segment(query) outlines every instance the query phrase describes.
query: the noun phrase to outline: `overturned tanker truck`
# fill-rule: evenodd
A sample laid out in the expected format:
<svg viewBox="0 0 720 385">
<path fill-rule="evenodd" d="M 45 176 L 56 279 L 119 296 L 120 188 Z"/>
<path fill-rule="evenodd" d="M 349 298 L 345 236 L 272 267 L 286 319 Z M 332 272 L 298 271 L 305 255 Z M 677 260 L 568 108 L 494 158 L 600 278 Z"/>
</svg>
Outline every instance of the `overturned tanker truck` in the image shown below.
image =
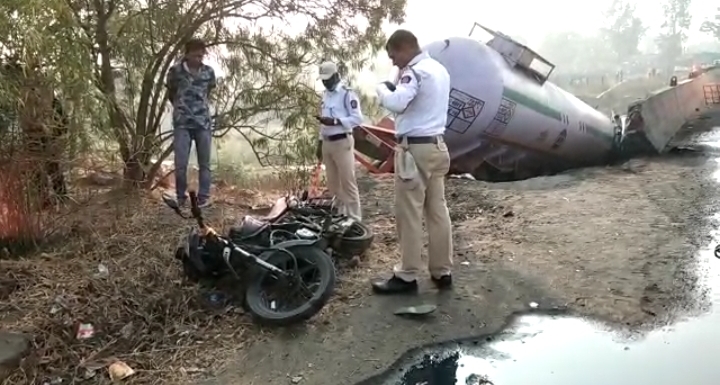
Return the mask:
<svg viewBox="0 0 720 385">
<path fill-rule="evenodd" d="M 423 49 L 447 68 L 451 78 L 451 88 L 445 137 L 451 156 L 451 173 L 460 174 L 470 173 L 478 180 L 512 180 L 553 173 L 575 167 L 598 165 L 646 151 L 661 152 L 674 134 L 670 128 L 655 141 L 648 137 L 649 126 L 643 118 L 650 110 L 639 103 L 631 106 L 632 119 L 605 115 L 547 80 L 555 66 L 527 47 L 502 34 L 475 23 L 470 35 L 479 27 L 493 37 L 486 43 L 473 38 L 455 37 L 427 44 Z M 392 119 L 386 118 L 375 126 L 364 126 L 355 132 L 357 159 L 373 172 L 392 172 L 392 154 L 394 146 L 394 129 Z M 625 130 L 626 121 L 632 123 L 633 129 Z"/>
</svg>

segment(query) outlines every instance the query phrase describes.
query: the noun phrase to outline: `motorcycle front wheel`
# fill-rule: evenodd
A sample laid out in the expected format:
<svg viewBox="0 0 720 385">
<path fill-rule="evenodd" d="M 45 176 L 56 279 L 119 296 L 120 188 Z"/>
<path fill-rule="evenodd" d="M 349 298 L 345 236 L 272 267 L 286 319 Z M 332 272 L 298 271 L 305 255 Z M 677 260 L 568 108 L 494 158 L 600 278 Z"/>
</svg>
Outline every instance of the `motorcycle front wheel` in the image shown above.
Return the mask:
<svg viewBox="0 0 720 385">
<path fill-rule="evenodd" d="M 197 268 L 193 264 L 183 247 L 178 247 L 175 254 L 175 258 L 181 261 L 182 265 L 182 269 L 185 277 L 189 282 L 196 283 L 200 281 L 201 274 Z"/>
<path fill-rule="evenodd" d="M 302 245 L 276 251 L 268 257 L 265 261 L 289 273 L 287 277 L 278 277 L 276 273 L 258 267 L 250 277 L 245 294 L 245 305 L 246 309 L 257 323 L 276 326 L 282 326 L 302 322 L 312 317 L 320 311 L 332 295 L 336 278 L 334 265 L 330 256 L 318 247 Z"/>
</svg>

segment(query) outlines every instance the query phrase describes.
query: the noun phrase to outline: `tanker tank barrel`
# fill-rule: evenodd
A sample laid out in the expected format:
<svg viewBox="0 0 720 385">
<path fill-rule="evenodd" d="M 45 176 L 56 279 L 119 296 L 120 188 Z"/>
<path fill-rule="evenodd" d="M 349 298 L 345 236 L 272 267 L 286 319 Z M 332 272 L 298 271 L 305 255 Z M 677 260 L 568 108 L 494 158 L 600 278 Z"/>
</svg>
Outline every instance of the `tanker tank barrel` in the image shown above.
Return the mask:
<svg viewBox="0 0 720 385">
<path fill-rule="evenodd" d="M 689 122 L 712 109 L 720 115 L 720 69 L 709 70 L 692 79 L 682 81 L 630 106 L 625 117 L 613 111 L 604 113 L 548 80 L 555 68 L 553 64 L 531 49 L 508 36 L 474 22 L 468 37 L 452 37 L 426 45 L 423 50 L 447 69 L 451 81 L 445 139 L 451 158 L 451 171 L 460 174 L 472 174 L 476 179 L 505 180 L 557 172 L 570 168 L 606 164 L 610 161 L 650 152 L 663 152 Z M 357 150 L 380 162 L 366 164 L 377 173 L 392 170 L 392 157 L 394 145 L 394 123 L 387 118 L 378 127 L 366 126 L 355 136 Z M 480 32 L 489 35 L 488 39 L 478 39 Z M 592 98 L 593 105 L 603 97 Z"/>
</svg>

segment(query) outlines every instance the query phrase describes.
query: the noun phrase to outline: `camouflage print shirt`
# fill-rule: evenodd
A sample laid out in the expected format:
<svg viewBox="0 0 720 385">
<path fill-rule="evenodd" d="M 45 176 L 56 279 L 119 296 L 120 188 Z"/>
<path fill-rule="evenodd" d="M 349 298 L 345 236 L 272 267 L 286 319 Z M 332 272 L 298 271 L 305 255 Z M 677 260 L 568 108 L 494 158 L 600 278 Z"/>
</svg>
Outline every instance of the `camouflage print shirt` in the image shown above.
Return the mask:
<svg viewBox="0 0 720 385">
<path fill-rule="evenodd" d="M 170 67 L 167 77 L 167 84 L 168 88 L 175 88 L 176 92 L 175 99 L 171 101 L 173 105 L 173 125 L 175 128 L 198 129 L 211 129 L 211 116 L 209 106 L 208 98 L 210 90 L 214 88 L 216 84 L 216 77 L 213 68 L 203 64 L 197 73 L 192 73 L 186 66 L 184 60 Z"/>
</svg>

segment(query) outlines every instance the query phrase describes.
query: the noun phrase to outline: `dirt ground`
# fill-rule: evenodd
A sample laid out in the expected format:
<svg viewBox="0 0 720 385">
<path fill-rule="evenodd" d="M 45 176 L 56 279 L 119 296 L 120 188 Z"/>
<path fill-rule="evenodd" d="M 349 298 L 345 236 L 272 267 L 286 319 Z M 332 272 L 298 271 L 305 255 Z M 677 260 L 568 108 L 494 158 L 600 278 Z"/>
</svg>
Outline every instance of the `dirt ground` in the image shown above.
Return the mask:
<svg viewBox="0 0 720 385">
<path fill-rule="evenodd" d="M 694 293 L 697 279 L 692 270 L 692 253 L 703 241 L 701 229 L 707 215 L 711 184 L 708 170 L 714 163 L 704 156 L 684 154 L 664 158 L 633 160 L 621 166 L 573 171 L 562 175 L 517 182 L 492 184 L 456 179 L 447 181 L 447 195 L 454 228 L 456 255 L 455 288 L 452 293 L 440 294 L 425 280 L 417 297 L 380 297 L 371 295 L 368 279 L 388 272 L 397 260 L 391 203 L 392 183 L 388 178 L 366 177 L 361 181 L 366 219 L 373 224 L 377 236 L 372 255 L 356 269 L 342 272 L 338 292 L 327 309 L 305 327 L 275 331 L 247 347 L 226 363 L 224 374 L 202 384 L 268 384 L 301 383 L 317 385 L 353 384 L 384 369 L 407 349 L 430 343 L 496 331 L 511 313 L 527 309 L 532 301 L 538 303 L 540 309 L 560 309 L 635 330 L 646 330 L 697 309 L 700 302 Z M 425 321 L 404 320 L 392 314 L 397 307 L 420 303 L 437 303 L 440 309 Z"/>
<path fill-rule="evenodd" d="M 62 379 L 64 384 L 90 377 L 93 381 L 108 377 L 103 368 L 116 360 L 123 360 L 138 372 L 127 384 L 274 384 L 352 385 L 385 369 L 406 350 L 429 343 L 496 332 L 512 313 L 528 309 L 531 302 L 539 304 L 539 310 L 562 309 L 634 330 L 647 330 L 698 309 L 702 302 L 695 295 L 696 277 L 692 272 L 692 252 L 703 242 L 702 235 L 714 193 L 711 171 L 717 166 L 705 155 L 686 155 L 644 160 L 634 160 L 621 166 L 581 170 L 526 181 L 494 184 L 456 179 L 447 180 L 447 197 L 454 226 L 456 256 L 455 289 L 441 295 L 424 279 L 419 296 L 381 297 L 370 294 L 369 279 L 388 273 L 398 260 L 392 210 L 392 179 L 368 175 L 360 178 L 365 215 L 377 235 L 372 251 L 357 267 L 340 267 L 336 294 L 323 311 L 305 325 L 283 329 L 270 329 L 253 326 L 239 308 L 210 308 L 196 286 L 184 283 L 178 262 L 172 258 L 172 249 L 188 225 L 163 207 L 156 195 L 133 200 L 108 193 L 70 218 L 61 238 L 44 246 L 41 253 L 20 259 L 0 259 L 0 330 L 21 331 L 33 336 L 30 358 L 3 384 L 31 384 Z M 222 195 L 208 215 L 211 224 L 231 224 L 251 206 L 271 201 L 273 196 L 224 185 Z M 402 319 L 392 314 L 398 307 L 422 303 L 436 303 L 439 310 L 423 321 Z M 92 339 L 78 340 L 73 329 L 80 323 L 92 323 L 97 333 Z"/>
</svg>

